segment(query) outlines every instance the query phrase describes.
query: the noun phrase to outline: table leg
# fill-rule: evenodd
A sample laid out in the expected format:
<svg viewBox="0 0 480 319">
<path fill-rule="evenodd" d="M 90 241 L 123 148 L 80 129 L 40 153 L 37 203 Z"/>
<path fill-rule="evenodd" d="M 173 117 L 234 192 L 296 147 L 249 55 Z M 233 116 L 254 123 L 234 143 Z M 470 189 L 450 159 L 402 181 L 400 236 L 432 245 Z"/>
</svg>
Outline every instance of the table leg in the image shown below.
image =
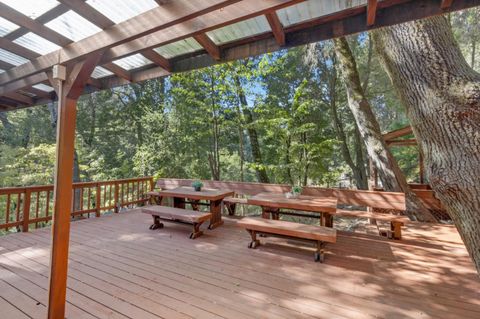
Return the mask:
<svg viewBox="0 0 480 319">
<path fill-rule="evenodd" d="M 201 201 L 197 200 L 189 200 L 191 203 L 192 209 L 196 211 L 200 210 L 199 209 L 199 205 L 197 204 Z"/>
<path fill-rule="evenodd" d="M 174 207 L 176 208 L 180 208 L 185 209 L 185 199 L 183 198 L 174 197 L 173 202 Z"/>
<path fill-rule="evenodd" d="M 212 217 L 210 221 L 210 225 L 208 227 L 209 229 L 213 229 L 224 224 L 223 223 L 221 212 L 222 204 L 222 200 L 218 200 L 212 201 L 214 200 L 210 201 L 210 212 L 212 215 Z"/>
<path fill-rule="evenodd" d="M 332 228 L 333 226 L 333 215 L 332 215 L 328 213 L 324 213 L 325 215 L 325 227 L 329 227 Z"/>
</svg>

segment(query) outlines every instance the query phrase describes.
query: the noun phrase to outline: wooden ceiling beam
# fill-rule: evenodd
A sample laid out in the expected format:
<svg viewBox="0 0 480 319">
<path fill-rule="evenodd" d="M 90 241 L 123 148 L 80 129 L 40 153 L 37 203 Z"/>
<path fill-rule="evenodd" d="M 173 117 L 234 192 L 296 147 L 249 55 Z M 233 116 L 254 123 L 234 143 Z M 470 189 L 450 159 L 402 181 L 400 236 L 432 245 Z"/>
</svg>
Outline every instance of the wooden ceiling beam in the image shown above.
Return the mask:
<svg viewBox="0 0 480 319">
<path fill-rule="evenodd" d="M 155 8 L 126 21 L 122 22 L 92 36 L 70 44 L 63 48 L 54 52 L 41 56 L 34 60 L 0 74 L 0 85 L 25 77 L 38 72 L 47 71 L 56 64 L 65 64 L 79 60 L 90 54 L 110 48 L 111 48 L 146 35 L 178 24 L 189 23 L 191 19 L 237 2 L 240 0 L 206 0 L 194 3 L 188 0 L 168 1 L 165 5 Z M 136 47 L 136 52 L 146 48 L 140 47 Z M 286 0 L 277 0 L 273 2 L 289 2 Z"/>
<path fill-rule="evenodd" d="M 0 60 L 0 69 L 5 70 L 11 69 L 12 68 L 16 66 L 2 60 Z"/>
<path fill-rule="evenodd" d="M 117 75 L 117 76 L 126 80 L 130 82 L 131 80 L 131 76 L 130 72 L 121 67 L 114 63 L 110 62 L 107 63 L 102 65 L 102 67 L 103 67 Z"/>
<path fill-rule="evenodd" d="M 21 89 L 26 87 L 29 86 L 37 84 L 46 80 L 48 80 L 48 76 L 45 72 L 41 72 L 15 81 L 2 86 L 0 86 L 0 96 L 2 96 L 10 92 L 14 92 Z"/>
<path fill-rule="evenodd" d="M 32 19 L 13 9 L 9 6 L 0 2 L 0 16 L 18 25 L 23 27 L 36 34 L 60 46 L 64 46 L 72 42 L 71 40 L 47 27 L 37 21 Z"/>
<path fill-rule="evenodd" d="M 40 54 L 39 54 L 20 45 L 19 45 L 4 37 L 0 37 L 0 47 L 3 49 L 11 52 L 27 59 L 34 59 L 40 56 Z"/>
<path fill-rule="evenodd" d="M 285 34 L 283 26 L 278 16 L 275 12 L 270 12 L 266 14 L 265 15 L 265 16 L 272 30 L 274 36 L 279 46 L 284 46 L 285 44 Z"/>
<path fill-rule="evenodd" d="M 108 49 L 101 61 L 106 62 L 125 57 L 145 49 L 155 48 L 164 45 L 207 32 L 228 25 L 264 14 L 305 1 L 306 0 L 267 0 L 263 1 L 253 0 L 243 0 L 242 2 L 230 5 L 221 10 L 217 10 L 192 19 L 184 23 L 177 24 L 160 31 L 149 34 L 124 44 Z M 1 83 L 1 75 L 0 76 L 0 85 Z"/>
<path fill-rule="evenodd" d="M 453 0 L 442 0 L 441 3 L 441 8 L 442 10 L 446 10 L 446 9 L 450 8 L 453 2 Z"/>
<path fill-rule="evenodd" d="M 48 11 L 43 14 L 35 19 L 38 23 L 44 24 L 52 20 L 65 13 L 70 9 L 62 4 L 60 4 Z M 31 31 L 23 27 L 21 27 L 4 36 L 6 39 L 13 40 L 22 36 Z"/>
<path fill-rule="evenodd" d="M 102 29 L 105 29 L 114 25 L 115 23 L 107 17 L 83 1 L 73 0 L 57 0 L 71 9 L 84 18 L 88 20 L 94 24 Z"/>
<path fill-rule="evenodd" d="M 204 33 L 196 35 L 195 34 L 194 38 L 207 52 L 214 59 L 218 61 L 221 59 L 221 52 L 218 46 Z"/>
<path fill-rule="evenodd" d="M 155 51 L 151 49 L 147 49 L 149 50 L 142 51 L 141 54 L 156 64 L 164 69 L 169 72 L 172 72 L 172 66 L 169 60 L 164 57 Z"/>
<path fill-rule="evenodd" d="M 372 26 L 375 24 L 375 20 L 376 18 L 378 1 L 376 0 L 368 0 L 367 9 L 367 26 Z"/>
<path fill-rule="evenodd" d="M 31 86 L 27 88 L 22 89 L 34 94 L 40 98 L 45 99 L 49 99 L 52 97 L 51 93 L 40 90 L 32 86 Z"/>
<path fill-rule="evenodd" d="M 11 93 L 6 93 L 4 96 L 9 99 L 17 101 L 19 103 L 27 105 L 34 105 L 36 101 L 34 98 L 18 93 L 14 92 L 9 92 Z"/>
</svg>

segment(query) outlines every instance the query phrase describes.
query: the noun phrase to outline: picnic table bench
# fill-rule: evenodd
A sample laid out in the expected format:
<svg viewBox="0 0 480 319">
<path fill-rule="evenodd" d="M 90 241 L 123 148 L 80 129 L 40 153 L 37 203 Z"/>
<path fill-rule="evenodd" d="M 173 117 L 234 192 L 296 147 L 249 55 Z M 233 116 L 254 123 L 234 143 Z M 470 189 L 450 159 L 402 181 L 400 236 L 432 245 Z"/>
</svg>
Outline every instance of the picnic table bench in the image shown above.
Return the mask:
<svg viewBox="0 0 480 319">
<path fill-rule="evenodd" d="M 324 248 L 326 243 L 336 243 L 336 230 L 328 227 L 308 225 L 280 220 L 274 220 L 259 218 L 245 217 L 237 223 L 238 226 L 246 229 L 249 233 L 252 240 L 247 247 L 255 249 L 260 243 L 256 236 L 259 235 L 268 235 L 285 238 L 289 238 L 297 240 L 312 242 L 316 244 L 316 249 L 313 260 L 323 262 L 324 260 Z"/>
<path fill-rule="evenodd" d="M 203 234 L 203 231 L 200 230 L 200 226 L 206 221 L 212 219 L 212 214 L 208 212 L 203 212 L 192 210 L 156 205 L 148 206 L 142 207 L 142 212 L 147 214 L 152 215 L 154 223 L 149 228 L 153 230 L 163 228 L 164 224 L 159 221 L 167 221 L 188 224 L 193 225 L 193 230 L 190 236 L 191 239 L 195 239 Z"/>
</svg>

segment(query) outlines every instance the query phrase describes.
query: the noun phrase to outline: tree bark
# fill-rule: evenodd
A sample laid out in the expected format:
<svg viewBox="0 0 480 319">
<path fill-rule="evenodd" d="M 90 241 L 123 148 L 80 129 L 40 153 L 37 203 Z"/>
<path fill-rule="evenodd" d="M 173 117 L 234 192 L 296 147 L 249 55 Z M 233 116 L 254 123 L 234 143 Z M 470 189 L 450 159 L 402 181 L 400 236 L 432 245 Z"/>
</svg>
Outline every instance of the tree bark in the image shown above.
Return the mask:
<svg viewBox="0 0 480 319">
<path fill-rule="evenodd" d="M 251 148 L 252 158 L 255 165 L 255 169 L 258 181 L 261 183 L 269 183 L 269 179 L 265 168 L 263 165 L 263 163 L 260 146 L 256 129 L 253 126 L 253 116 L 251 111 L 248 107 L 248 105 L 246 97 L 237 74 L 233 73 L 234 80 L 237 92 L 239 98 L 244 119 L 246 126 Z"/>
<path fill-rule="evenodd" d="M 479 272 L 480 272 L 480 181 L 479 175 L 480 169 L 480 74 L 476 72 L 467 64 L 454 38 L 447 20 L 441 16 L 418 21 L 379 30 L 373 33 L 376 48 L 398 94 L 404 104 L 414 132 L 424 155 L 425 167 L 433 189 L 453 220 Z"/>
<path fill-rule="evenodd" d="M 338 58 L 339 64 L 344 80 L 347 92 L 348 104 L 354 116 L 358 128 L 363 139 L 369 156 L 377 168 L 379 176 L 386 191 L 404 192 L 406 197 L 407 207 L 406 213 L 411 219 L 423 221 L 436 221 L 435 217 L 426 209 L 410 188 L 396 161 L 384 141 L 381 132 L 380 127 L 362 88 L 355 60 L 346 39 L 343 37 L 334 40 L 336 53 Z"/>
</svg>

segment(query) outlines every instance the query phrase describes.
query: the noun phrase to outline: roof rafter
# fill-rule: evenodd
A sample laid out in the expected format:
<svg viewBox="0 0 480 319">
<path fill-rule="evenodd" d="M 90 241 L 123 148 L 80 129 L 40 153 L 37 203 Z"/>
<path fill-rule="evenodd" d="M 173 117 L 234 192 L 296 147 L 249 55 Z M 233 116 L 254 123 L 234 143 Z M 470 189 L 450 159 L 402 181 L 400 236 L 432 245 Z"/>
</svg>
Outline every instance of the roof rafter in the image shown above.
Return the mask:
<svg viewBox="0 0 480 319">
<path fill-rule="evenodd" d="M 274 36 L 277 42 L 280 46 L 284 46 L 285 44 L 285 34 L 283 26 L 278 16 L 275 12 L 270 12 L 266 14 L 265 15 L 265 16 L 272 30 Z"/>
<path fill-rule="evenodd" d="M 47 70 L 56 64 L 63 64 L 74 61 L 94 52 L 114 47 L 115 46 L 141 37 L 147 34 L 161 30 L 173 25 L 185 22 L 195 17 L 232 4 L 240 0 L 208 0 L 193 3 L 186 0 L 168 1 L 165 5 L 150 10 L 131 19 L 115 25 L 108 29 L 82 40 L 68 45 L 64 48 L 40 57 L 34 60 L 0 74 L 0 85 L 13 81 L 26 76 Z M 135 51 L 140 51 L 143 47 L 137 47 Z M 286 0 L 276 0 L 282 2 L 289 2 Z M 273 0 L 269 0 L 265 2 L 270 2 Z"/>
<path fill-rule="evenodd" d="M 61 46 L 64 46 L 72 42 L 71 40 L 45 26 L 39 22 L 30 18 L 19 12 L 13 9 L 7 5 L 0 2 L 0 16 L 18 25 L 23 27 L 32 32 L 52 42 Z"/>
<path fill-rule="evenodd" d="M 375 22 L 377 10 L 378 1 L 376 0 L 368 0 L 367 9 L 367 26 L 371 26 L 375 24 Z"/>
<path fill-rule="evenodd" d="M 207 52 L 213 59 L 217 60 L 217 61 L 221 59 L 221 52 L 219 48 L 205 33 L 201 33 L 194 36 L 194 38 Z"/>
</svg>

